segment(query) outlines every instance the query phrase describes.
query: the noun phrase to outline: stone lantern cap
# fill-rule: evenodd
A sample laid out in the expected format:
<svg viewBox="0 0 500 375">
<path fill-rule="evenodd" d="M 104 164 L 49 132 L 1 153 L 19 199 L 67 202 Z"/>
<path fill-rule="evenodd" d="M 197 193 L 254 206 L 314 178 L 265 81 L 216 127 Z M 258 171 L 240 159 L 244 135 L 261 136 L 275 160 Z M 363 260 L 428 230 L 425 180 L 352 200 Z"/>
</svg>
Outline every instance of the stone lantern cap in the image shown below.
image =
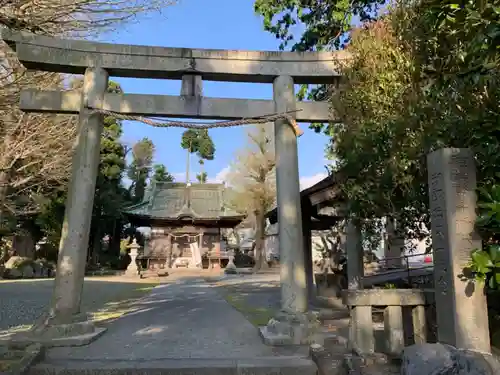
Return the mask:
<svg viewBox="0 0 500 375">
<path fill-rule="evenodd" d="M 127 248 L 134 249 L 139 249 L 140 247 L 140 246 L 137 242 L 135 238 L 134 238 L 133 242 L 129 245 L 128 244 Z"/>
</svg>

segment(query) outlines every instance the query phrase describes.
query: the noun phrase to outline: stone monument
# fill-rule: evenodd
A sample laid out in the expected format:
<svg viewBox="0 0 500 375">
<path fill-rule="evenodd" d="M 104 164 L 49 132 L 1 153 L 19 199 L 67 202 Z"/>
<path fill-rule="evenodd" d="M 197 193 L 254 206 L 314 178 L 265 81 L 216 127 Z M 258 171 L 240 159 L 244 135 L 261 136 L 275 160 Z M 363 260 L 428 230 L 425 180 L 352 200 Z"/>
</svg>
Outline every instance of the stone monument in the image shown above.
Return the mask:
<svg viewBox="0 0 500 375">
<path fill-rule="evenodd" d="M 348 289 L 352 290 L 363 289 L 363 280 L 364 272 L 363 255 L 362 236 L 360 223 L 355 219 L 347 219 L 346 238 L 347 271 Z"/>
<path fill-rule="evenodd" d="M 136 239 L 134 238 L 133 242 L 129 245 L 126 247 L 131 250 L 130 251 L 129 255 L 130 255 L 131 260 L 126 270 L 125 275 L 128 276 L 137 276 L 139 275 L 139 271 L 136 260 L 138 255 L 138 250 L 140 249 L 140 245 L 138 244 L 137 243 Z"/>
<path fill-rule="evenodd" d="M 470 260 L 471 251 L 481 247 L 481 240 L 475 231 L 476 211 L 476 176 L 474 154 L 470 149 L 445 148 L 433 152 L 427 157 L 432 239 L 434 262 L 434 277 L 438 335 L 438 341 L 458 348 L 490 353 L 490 344 L 486 298 L 482 286 L 471 281 L 462 281 L 463 268 Z"/>
</svg>

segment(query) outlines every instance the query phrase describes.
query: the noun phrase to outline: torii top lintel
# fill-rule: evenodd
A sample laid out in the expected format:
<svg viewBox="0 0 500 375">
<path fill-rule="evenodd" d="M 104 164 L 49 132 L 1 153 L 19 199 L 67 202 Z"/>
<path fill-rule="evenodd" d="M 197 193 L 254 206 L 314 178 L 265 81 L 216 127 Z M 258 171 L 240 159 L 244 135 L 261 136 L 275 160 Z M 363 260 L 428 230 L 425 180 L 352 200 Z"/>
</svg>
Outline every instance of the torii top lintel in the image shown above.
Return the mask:
<svg viewBox="0 0 500 375">
<path fill-rule="evenodd" d="M 338 73 L 339 61 L 347 59 L 344 51 L 332 52 L 279 52 L 175 48 L 101 43 L 79 40 L 72 40 L 48 37 L 22 32 L 15 32 L 5 29 L 2 32 L 2 39 L 16 49 L 18 58 L 28 69 L 65 73 L 82 74 L 86 68 L 98 66 L 107 70 L 111 76 L 143 78 L 180 79 L 186 74 L 199 74 L 205 80 L 216 81 L 270 83 L 279 75 L 291 76 L 296 84 L 310 84 L 333 83 L 339 77 Z"/>
</svg>

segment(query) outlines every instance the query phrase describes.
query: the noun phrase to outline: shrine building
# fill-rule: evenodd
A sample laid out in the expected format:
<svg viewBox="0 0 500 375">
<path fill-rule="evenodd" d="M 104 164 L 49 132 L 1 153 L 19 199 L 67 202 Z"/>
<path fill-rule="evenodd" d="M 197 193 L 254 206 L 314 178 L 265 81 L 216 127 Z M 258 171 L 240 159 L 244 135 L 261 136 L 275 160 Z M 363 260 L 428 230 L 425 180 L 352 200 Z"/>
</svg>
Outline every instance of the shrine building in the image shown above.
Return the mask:
<svg viewBox="0 0 500 375">
<path fill-rule="evenodd" d="M 227 191 L 224 184 L 208 183 L 187 183 L 157 182 L 153 181 L 142 202 L 138 204 L 127 208 L 124 213 L 134 227 L 151 227 L 150 236 L 145 241 L 142 253 L 138 258 L 142 260 L 143 267 L 150 269 L 187 267 L 194 268 L 221 267 L 222 263 L 227 263 L 228 255 L 221 246 L 221 228 L 235 228 L 245 217 L 229 209 L 224 204 L 227 200 Z"/>
</svg>

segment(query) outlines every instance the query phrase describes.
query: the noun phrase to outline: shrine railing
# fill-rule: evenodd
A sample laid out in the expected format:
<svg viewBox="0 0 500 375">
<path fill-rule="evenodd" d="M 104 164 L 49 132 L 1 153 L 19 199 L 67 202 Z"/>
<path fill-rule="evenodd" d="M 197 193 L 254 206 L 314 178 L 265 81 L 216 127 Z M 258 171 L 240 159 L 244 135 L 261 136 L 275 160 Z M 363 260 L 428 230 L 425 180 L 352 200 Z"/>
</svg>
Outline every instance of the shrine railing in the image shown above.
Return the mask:
<svg viewBox="0 0 500 375">
<path fill-rule="evenodd" d="M 374 308 L 383 308 L 383 340 L 379 352 L 393 356 L 399 356 L 405 346 L 415 343 L 423 343 L 428 342 L 428 333 L 426 313 L 426 306 L 432 304 L 434 300 L 434 292 L 415 289 L 367 289 L 365 290 L 347 290 L 343 292 L 343 303 L 350 309 L 351 325 L 349 336 L 350 348 L 361 354 L 370 354 L 376 352 L 376 339 L 373 318 Z"/>
</svg>

